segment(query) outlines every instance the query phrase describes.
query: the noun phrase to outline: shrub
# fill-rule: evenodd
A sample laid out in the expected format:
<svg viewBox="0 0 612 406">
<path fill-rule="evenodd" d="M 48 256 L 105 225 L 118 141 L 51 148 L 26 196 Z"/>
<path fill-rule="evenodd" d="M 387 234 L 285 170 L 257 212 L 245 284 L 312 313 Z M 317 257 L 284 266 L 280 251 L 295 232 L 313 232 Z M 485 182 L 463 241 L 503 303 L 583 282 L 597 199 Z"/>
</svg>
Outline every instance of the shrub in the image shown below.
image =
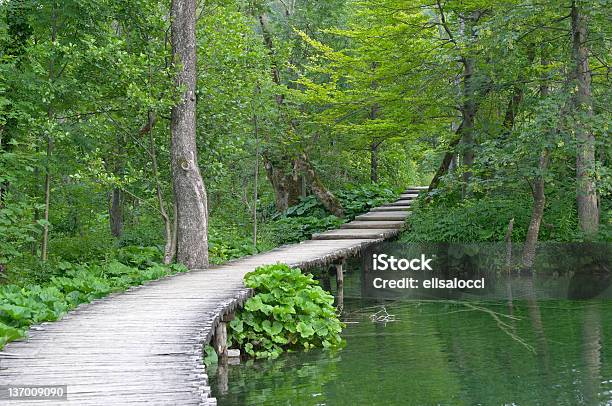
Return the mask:
<svg viewBox="0 0 612 406">
<path fill-rule="evenodd" d="M 473 198 L 460 201 L 454 201 L 446 196 L 437 200 L 427 206 L 421 198 L 413 207 L 413 213 L 409 220 L 409 229 L 401 236 L 401 241 L 422 242 L 428 241 L 443 242 L 488 242 L 503 241 L 510 219 L 515 218 L 512 237 L 513 241 L 525 241 L 532 208 L 532 198 L 528 195 L 515 194 L 507 196 L 495 196 L 483 198 Z M 573 196 L 568 194 L 551 194 L 547 198 L 543 221 L 540 229 L 539 240 L 544 241 L 574 241 L 582 239 L 578 232 L 577 216 Z"/>
<path fill-rule="evenodd" d="M 32 217 L 30 206 L 25 202 L 11 202 L 0 205 L 0 265 L 8 264 L 15 259 L 21 257 L 25 246 L 35 241 L 41 230 L 40 226 L 42 222 L 35 224 L 28 220 Z M 0 181 L 3 180 L 1 173 L 0 175 Z"/>
<path fill-rule="evenodd" d="M 230 323 L 229 343 L 243 349 L 249 355 L 258 358 L 275 358 L 286 350 L 308 349 L 316 347 L 333 348 L 342 345 L 340 333 L 343 326 L 336 314 L 333 305 L 334 298 L 320 287 L 311 275 L 305 275 L 298 269 L 292 269 L 282 263 L 258 268 L 245 276 L 245 285 L 255 290 L 256 294 L 246 302 L 244 307 Z"/>
<path fill-rule="evenodd" d="M 352 219 L 358 215 L 366 212 L 373 208 L 390 202 L 398 198 L 398 194 L 393 189 L 383 184 L 372 184 L 366 185 L 353 186 L 337 192 L 336 195 L 340 200 L 344 209 L 346 219 Z"/>
<path fill-rule="evenodd" d="M 313 234 L 338 227 L 346 221 L 333 215 L 329 215 L 324 217 L 309 216 L 299 217 L 284 217 L 278 220 L 274 224 L 276 241 L 279 245 L 298 242 L 310 239 Z"/>
<path fill-rule="evenodd" d="M 420 242 L 424 241 L 447 242 L 469 242 L 500 241 L 504 238 L 510 219 L 515 218 L 513 237 L 516 241 L 524 239 L 526 228 L 522 226 L 528 223 L 530 214 L 530 207 L 522 202 L 508 199 L 492 199 L 488 200 L 466 200 L 455 205 L 445 204 L 424 206 L 422 199 L 413 209 L 413 213 L 409 220 L 409 230 L 402 236 L 401 240 Z"/>
<path fill-rule="evenodd" d="M 118 261 L 124 264 L 142 269 L 152 266 L 157 263 L 163 262 L 162 253 L 157 247 L 126 246 L 116 250 L 115 257 Z"/>
<path fill-rule="evenodd" d="M 253 245 L 252 236 L 245 234 L 243 228 L 243 233 L 230 229 L 214 228 L 210 227 L 209 232 L 208 241 L 209 257 L 211 262 L 216 264 L 225 262 L 232 259 L 243 257 L 243 256 L 256 254 L 258 251 Z"/>
<path fill-rule="evenodd" d="M 83 235 L 71 236 L 59 236 L 50 240 L 49 247 L 49 254 L 52 259 L 78 263 L 98 261 L 104 260 L 109 252 L 114 248 L 114 242 L 112 237 L 106 233 L 101 233 L 90 232 Z"/>
</svg>

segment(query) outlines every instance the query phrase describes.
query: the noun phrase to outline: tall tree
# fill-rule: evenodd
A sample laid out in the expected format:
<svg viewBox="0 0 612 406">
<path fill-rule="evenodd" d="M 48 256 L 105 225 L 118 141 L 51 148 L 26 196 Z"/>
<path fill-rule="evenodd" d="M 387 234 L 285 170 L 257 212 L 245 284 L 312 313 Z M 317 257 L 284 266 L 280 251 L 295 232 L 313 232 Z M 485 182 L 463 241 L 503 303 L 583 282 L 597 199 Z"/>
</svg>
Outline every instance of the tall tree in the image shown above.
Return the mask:
<svg viewBox="0 0 612 406">
<path fill-rule="evenodd" d="M 595 135 L 589 127 L 591 123 L 589 121 L 593 116 L 593 107 L 591 87 L 591 71 L 589 67 L 589 50 L 587 42 L 588 23 L 587 18 L 578 0 L 573 0 L 571 8 L 572 44 L 574 67 L 573 73 L 576 85 L 573 106 L 578 124 L 575 128 L 577 146 L 576 161 L 576 171 L 578 218 L 581 231 L 590 237 L 598 233 L 599 219 L 599 212 L 597 194 L 594 174 L 595 170 Z"/>
<path fill-rule="evenodd" d="M 171 119 L 171 160 L 174 195 L 177 211 L 177 247 L 177 261 L 191 269 L 208 267 L 208 238 L 207 233 L 208 223 L 207 200 L 205 186 L 198 165 L 196 141 L 196 0 L 173 0 L 171 8 L 171 30 L 173 61 L 177 66 L 176 87 L 181 90 L 180 101 L 172 108 Z"/>
</svg>

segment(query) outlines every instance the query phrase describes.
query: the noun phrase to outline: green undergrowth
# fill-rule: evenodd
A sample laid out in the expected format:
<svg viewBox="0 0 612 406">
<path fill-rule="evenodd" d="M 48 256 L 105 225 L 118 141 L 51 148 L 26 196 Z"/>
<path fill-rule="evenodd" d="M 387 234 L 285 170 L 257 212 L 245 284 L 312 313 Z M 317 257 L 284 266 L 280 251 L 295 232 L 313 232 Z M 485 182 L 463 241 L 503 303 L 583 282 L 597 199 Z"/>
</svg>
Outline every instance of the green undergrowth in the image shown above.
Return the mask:
<svg viewBox="0 0 612 406">
<path fill-rule="evenodd" d="M 70 310 L 80 305 L 106 296 L 111 293 L 123 291 L 132 286 L 140 285 L 146 282 L 187 270 L 183 265 L 166 266 L 150 262 L 146 253 L 138 253 L 136 249 L 124 253 L 124 259 L 129 265 L 115 260 L 91 265 L 75 265 L 68 263 L 59 264 L 55 270 L 56 276 L 52 276 L 47 284 L 30 284 L 23 286 L 14 284 L 0 285 L 0 349 L 8 342 L 25 336 L 29 326 L 43 322 L 57 320 Z"/>
<path fill-rule="evenodd" d="M 508 194 L 484 198 L 473 198 L 461 200 L 438 198 L 427 204 L 422 196 L 413 205 L 409 223 L 409 229 L 399 238 L 402 242 L 495 242 L 504 240 L 510 220 L 514 218 L 512 237 L 513 241 L 525 241 L 531 215 L 532 200 L 529 195 Z M 550 195 L 547 199 L 539 237 L 540 241 L 570 242 L 583 240 L 583 236 L 578 231 L 578 222 L 574 196 L 569 194 Z M 602 211 L 602 219 L 597 240 L 608 241 L 612 240 L 611 213 L 610 208 L 603 206 Z"/>
<path fill-rule="evenodd" d="M 304 274 L 299 270 L 282 264 L 259 267 L 246 275 L 244 279 L 246 287 L 254 289 L 255 295 L 246 302 L 244 307 L 229 324 L 228 345 L 240 349 L 251 357 L 260 358 L 275 358 L 285 351 L 308 350 L 315 347 L 338 348 L 343 342 L 340 335 L 343 325 L 338 318 L 333 304 L 334 300 L 333 296 L 322 289 L 310 274 Z"/>
</svg>

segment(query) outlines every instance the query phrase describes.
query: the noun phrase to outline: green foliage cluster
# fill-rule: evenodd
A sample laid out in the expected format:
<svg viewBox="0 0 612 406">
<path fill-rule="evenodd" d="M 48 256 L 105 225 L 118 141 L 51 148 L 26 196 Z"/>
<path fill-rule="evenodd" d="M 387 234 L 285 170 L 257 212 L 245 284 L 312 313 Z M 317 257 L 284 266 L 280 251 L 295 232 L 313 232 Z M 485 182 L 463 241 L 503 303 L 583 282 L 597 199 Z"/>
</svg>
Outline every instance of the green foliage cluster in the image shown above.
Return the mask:
<svg viewBox="0 0 612 406">
<path fill-rule="evenodd" d="M 57 271 L 61 276 L 53 276 L 48 284 L 19 286 L 13 284 L 0 286 L 0 349 L 8 342 L 25 336 L 27 328 L 31 325 L 47 321 L 54 321 L 60 318 L 68 311 L 83 303 L 87 303 L 105 296 L 113 292 L 123 291 L 131 286 L 139 285 L 145 282 L 180 272 L 185 272 L 186 268 L 180 265 L 163 266 L 159 264 L 150 264 L 148 257 L 133 250 L 123 252 L 127 261 L 140 266 L 131 266 L 115 261 L 87 266 L 88 265 L 75 266 L 68 263 L 63 263 Z"/>
<path fill-rule="evenodd" d="M 38 224 L 34 224 L 30 222 L 24 222 L 20 220 L 31 213 L 31 207 L 27 204 L 23 202 L 17 202 L 0 208 L 0 265 L 8 263 L 15 259 L 22 257 L 24 253 L 19 249 L 26 245 L 34 242 L 39 235 L 41 230 Z"/>
<path fill-rule="evenodd" d="M 225 230 L 217 228 L 210 228 L 208 239 L 209 247 L 209 258 L 212 263 L 219 264 L 234 259 L 239 258 L 243 256 L 255 254 L 260 250 L 253 245 L 252 236 L 248 235 L 250 230 Z"/>
<path fill-rule="evenodd" d="M 292 269 L 283 263 L 259 268 L 245 276 L 245 285 L 255 290 L 255 296 L 249 299 L 244 307 L 230 324 L 230 332 L 228 338 L 230 345 L 242 348 L 248 355 L 258 358 L 274 358 L 280 355 L 283 351 L 303 349 L 307 350 L 315 347 L 334 348 L 342 344 L 340 333 L 343 326 L 336 315 L 332 296 L 321 288 L 311 275 L 305 275 L 298 269 Z"/>
<path fill-rule="evenodd" d="M 373 208 L 390 202 L 398 198 L 398 192 L 386 184 L 363 184 L 361 185 L 355 185 L 336 192 L 337 197 L 339 198 L 342 204 L 346 218 L 351 220 L 358 215 L 366 212 Z"/>
<path fill-rule="evenodd" d="M 328 215 L 323 217 L 313 216 L 287 217 L 283 217 L 274 222 L 274 227 L 275 239 L 279 245 L 299 242 L 311 238 L 313 234 L 321 232 L 338 227 L 346 221 L 333 215 Z"/>
<path fill-rule="evenodd" d="M 526 236 L 531 214 L 532 204 L 528 196 L 511 195 L 507 196 L 499 195 L 485 199 L 471 198 L 458 201 L 444 198 L 434 199 L 432 203 L 426 204 L 423 196 L 413 207 L 413 214 L 410 218 L 409 228 L 401 237 L 402 241 L 419 242 L 433 241 L 440 242 L 490 242 L 503 241 L 508 229 L 509 220 L 514 219 L 512 237 L 513 241 L 524 241 Z M 577 215 L 572 194 L 555 195 L 548 199 L 540 232 L 540 240 L 555 241 L 575 241 L 581 238 L 577 231 Z"/>
<path fill-rule="evenodd" d="M 349 186 L 334 193 L 341 203 L 345 213 L 345 218 L 339 218 L 328 213 L 320 202 L 312 195 L 301 199 L 300 203 L 292 206 L 274 222 L 275 241 L 279 244 L 293 243 L 309 239 L 314 234 L 338 227 L 345 222 L 352 220 L 355 216 L 367 212 L 372 208 L 393 201 L 398 195 L 392 188 L 384 184 L 366 184 Z"/>
</svg>

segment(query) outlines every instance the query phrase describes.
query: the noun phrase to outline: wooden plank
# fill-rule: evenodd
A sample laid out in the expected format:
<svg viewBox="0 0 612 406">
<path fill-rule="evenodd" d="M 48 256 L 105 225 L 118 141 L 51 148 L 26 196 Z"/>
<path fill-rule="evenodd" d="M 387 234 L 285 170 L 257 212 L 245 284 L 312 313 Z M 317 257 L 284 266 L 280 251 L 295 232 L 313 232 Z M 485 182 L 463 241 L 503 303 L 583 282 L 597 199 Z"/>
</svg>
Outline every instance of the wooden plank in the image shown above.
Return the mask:
<svg viewBox="0 0 612 406">
<path fill-rule="evenodd" d="M 337 229 L 318 234 L 314 234 L 312 238 L 316 240 L 329 240 L 365 238 L 372 239 L 390 238 L 398 233 L 398 229 Z"/>
<path fill-rule="evenodd" d="M 395 229 L 400 229 L 404 227 L 405 223 L 404 221 L 362 221 L 356 220 L 351 222 L 343 224 L 340 228 L 347 229 L 384 229 L 388 228 Z"/>
<path fill-rule="evenodd" d="M 382 206 L 378 206 L 380 207 L 384 207 L 403 206 L 412 206 L 413 202 L 412 200 L 398 200 L 398 201 Z"/>
<path fill-rule="evenodd" d="M 375 212 L 402 211 L 407 211 L 411 210 L 411 206 L 399 205 L 395 206 L 382 206 L 371 209 L 371 212 Z"/>
<path fill-rule="evenodd" d="M 392 221 L 405 220 L 408 216 L 410 212 L 400 211 L 392 211 L 390 212 L 371 212 L 358 216 L 356 216 L 355 220 L 366 221 Z"/>
</svg>

